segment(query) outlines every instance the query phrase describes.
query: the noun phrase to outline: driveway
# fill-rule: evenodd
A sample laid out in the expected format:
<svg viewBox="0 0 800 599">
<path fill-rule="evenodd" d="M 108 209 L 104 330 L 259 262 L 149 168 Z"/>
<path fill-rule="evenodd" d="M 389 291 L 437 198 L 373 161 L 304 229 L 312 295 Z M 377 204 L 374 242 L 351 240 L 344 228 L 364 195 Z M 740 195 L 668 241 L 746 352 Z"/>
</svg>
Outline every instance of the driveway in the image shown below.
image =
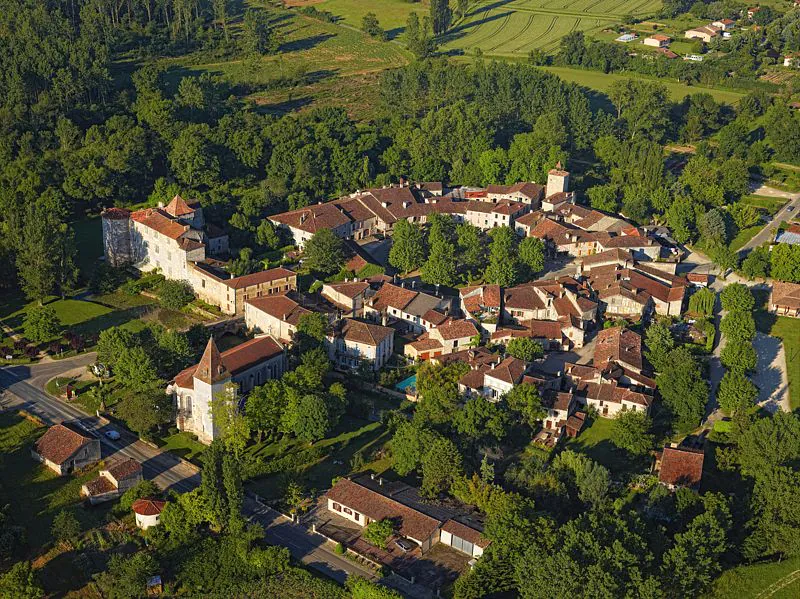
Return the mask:
<svg viewBox="0 0 800 599">
<path fill-rule="evenodd" d="M 750 377 L 759 390 L 757 403 L 773 414 L 781 409 L 790 413 L 791 409 L 789 394 L 789 385 L 787 373 L 786 358 L 783 344 L 780 339 L 757 332 L 753 342 L 757 357 L 757 364 L 755 373 Z"/>
</svg>

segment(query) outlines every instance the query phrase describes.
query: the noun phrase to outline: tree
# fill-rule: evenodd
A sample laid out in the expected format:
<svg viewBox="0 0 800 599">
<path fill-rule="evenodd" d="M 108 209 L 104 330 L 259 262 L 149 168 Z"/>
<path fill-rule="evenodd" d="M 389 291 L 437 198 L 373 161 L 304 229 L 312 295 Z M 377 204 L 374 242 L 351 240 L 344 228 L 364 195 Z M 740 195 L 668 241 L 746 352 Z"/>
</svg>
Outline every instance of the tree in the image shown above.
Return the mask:
<svg viewBox="0 0 800 599">
<path fill-rule="evenodd" d="M 635 455 L 646 455 L 652 448 L 654 444 L 654 436 L 649 433 L 652 426 L 652 421 L 645 412 L 637 410 L 626 410 L 619 413 L 612 423 L 612 441 L 616 446 L 627 450 Z"/>
<path fill-rule="evenodd" d="M 166 279 L 159 285 L 158 290 L 159 299 L 163 307 L 172 310 L 179 310 L 195 299 L 191 286 L 187 282 Z"/>
<path fill-rule="evenodd" d="M 150 480 L 145 479 L 139 482 L 124 492 L 120 498 L 119 505 L 120 512 L 127 513 L 131 510 L 133 503 L 139 499 L 147 498 L 158 497 L 161 493 L 157 486 Z"/>
<path fill-rule="evenodd" d="M 713 315 L 715 303 L 716 303 L 716 293 L 711 289 L 706 287 L 702 287 L 692 294 L 689 300 L 689 311 L 694 314 L 709 317 Z"/>
<path fill-rule="evenodd" d="M 683 433 L 687 433 L 696 427 L 702 418 L 705 410 L 705 405 L 709 394 L 708 385 L 703 376 L 699 365 L 695 359 L 685 347 L 679 347 L 670 352 L 666 368 L 656 376 L 656 383 L 666 406 L 671 411 L 674 430 Z"/>
<path fill-rule="evenodd" d="M 467 401 L 462 409 L 457 412 L 453 419 L 454 428 L 459 434 L 478 444 L 499 442 L 505 437 L 508 421 L 506 412 L 498 404 L 487 401 L 481 396 Z"/>
<path fill-rule="evenodd" d="M 224 387 L 222 391 L 213 397 L 210 403 L 211 415 L 214 428 L 219 432 L 219 438 L 227 450 L 235 455 L 238 459 L 249 441 L 251 432 L 247 419 L 239 409 L 239 404 L 237 396 L 237 387 L 235 383 L 229 382 Z"/>
<path fill-rule="evenodd" d="M 732 283 L 725 286 L 720 293 L 720 297 L 722 308 L 726 311 L 737 311 L 748 312 L 752 310 L 754 306 L 754 299 L 750 290 L 746 285 L 739 283 Z"/>
<path fill-rule="evenodd" d="M 351 575 L 346 579 L 345 587 L 349 592 L 352 599 L 402 599 L 402 594 L 378 583 L 370 581 L 359 576 Z"/>
<path fill-rule="evenodd" d="M 606 468 L 587 457 L 570 450 L 566 450 L 559 454 L 552 462 L 552 468 L 562 479 L 566 479 L 569 484 L 575 487 L 579 501 L 595 507 L 600 506 L 606 499 L 610 483 L 610 475 Z"/>
<path fill-rule="evenodd" d="M 631 79 L 624 79 L 613 83 L 609 89 L 609 96 L 617 110 L 617 117 L 624 121 L 628 130 L 629 139 L 634 139 L 640 136 L 657 142 L 661 140 L 669 122 L 668 114 L 669 108 L 668 91 L 662 83 Z"/>
<path fill-rule="evenodd" d="M 385 518 L 377 521 L 374 520 L 364 527 L 362 534 L 363 538 L 373 545 L 383 549 L 387 549 L 387 544 L 394 531 L 394 526 L 391 520 Z"/>
<path fill-rule="evenodd" d="M 743 274 L 751 280 L 768 277 L 770 273 L 770 251 L 766 248 L 762 246 L 751 250 L 742 262 L 741 267 Z"/>
<path fill-rule="evenodd" d="M 616 186 L 609 184 L 591 187 L 586 193 L 589 198 L 591 207 L 597 210 L 613 213 L 617 213 L 619 209 L 618 194 Z"/>
<path fill-rule="evenodd" d="M 436 49 L 436 43 L 432 33 L 430 18 L 425 16 L 421 23 L 417 12 L 411 12 L 407 20 L 405 29 L 406 43 L 406 48 L 414 54 L 419 59 L 428 57 L 434 53 Z"/>
<path fill-rule="evenodd" d="M 420 492 L 427 497 L 435 497 L 442 492 L 447 492 L 458 476 L 462 475 L 462 459 L 458 449 L 453 442 L 445 438 L 438 438 L 431 445 L 422 458 L 422 469 L 423 477 Z"/>
<path fill-rule="evenodd" d="M 369 12 L 363 15 L 361 29 L 372 37 L 385 41 L 387 38 L 386 33 L 381 26 L 375 13 L 373 12 Z"/>
<path fill-rule="evenodd" d="M 57 336 L 61 327 L 60 321 L 53 307 L 37 305 L 29 308 L 26 312 L 23 323 L 23 328 L 27 337 L 37 343 L 42 343 L 51 339 Z"/>
<path fill-rule="evenodd" d="M 293 432 L 299 438 L 309 442 L 313 442 L 322 439 L 331 427 L 335 426 L 336 422 L 330 421 L 329 414 L 325 400 L 317 394 L 308 394 L 301 397 L 296 404 L 295 409 L 294 427 Z"/>
<path fill-rule="evenodd" d="M 298 320 L 297 329 L 297 333 L 304 335 L 318 342 L 322 342 L 325 338 L 329 329 L 329 324 L 325 315 L 317 312 L 302 314 Z"/>
<path fill-rule="evenodd" d="M 517 337 L 512 339 L 507 343 L 506 353 L 525 362 L 530 363 L 544 355 L 544 351 L 540 343 L 528 337 Z"/>
<path fill-rule="evenodd" d="M 227 511 L 227 527 L 229 532 L 234 533 L 241 532 L 244 528 L 244 524 L 241 513 L 243 502 L 244 494 L 242 486 L 242 465 L 237 454 L 230 452 L 226 452 L 222 458 L 222 468 L 221 466 L 222 480 L 226 499 Z"/>
<path fill-rule="evenodd" d="M 770 252 L 771 276 L 776 280 L 795 283 L 800 283 L 800 246 L 791 244 L 779 243 L 774 246 Z"/>
<path fill-rule="evenodd" d="M 162 387 L 154 385 L 151 387 L 132 387 L 131 392 L 127 393 L 119 403 L 117 409 L 119 415 L 129 428 L 141 436 L 146 435 L 154 429 L 171 422 L 173 418 L 173 407 L 171 397 L 165 394 Z"/>
<path fill-rule="evenodd" d="M 707 211 L 698 220 L 698 228 L 703 242 L 707 244 L 719 244 L 726 245 L 728 242 L 728 232 L 724 216 L 721 210 L 715 208 Z"/>
<path fill-rule="evenodd" d="M 270 439 L 278 432 L 283 414 L 287 406 L 287 397 L 282 383 L 278 380 L 270 380 L 263 385 L 254 388 L 247 397 L 245 407 L 245 413 L 250 429 L 258 432 L 260 443 L 266 433 Z"/>
<path fill-rule="evenodd" d="M 0 597 L 11 599 L 39 599 L 45 596 L 45 592 L 36 580 L 36 574 L 32 567 L 30 562 L 23 561 L 15 563 L 11 568 L 0 577 Z"/>
<path fill-rule="evenodd" d="M 453 244 L 445 240 L 439 240 L 430 245 L 428 258 L 422 266 L 420 273 L 423 281 L 430 284 L 452 286 L 457 283 L 457 263 L 455 255 L 455 248 Z"/>
<path fill-rule="evenodd" d="M 542 406 L 542 401 L 538 389 L 534 384 L 523 383 L 516 385 L 506 394 L 505 399 L 510 409 L 514 412 L 518 414 L 520 420 L 529 426 L 534 429 L 538 426 L 538 422 L 546 415 L 546 411 Z"/>
<path fill-rule="evenodd" d="M 275 250 L 280 248 L 281 244 L 281 239 L 277 229 L 272 222 L 267 219 L 263 219 L 256 228 L 255 237 L 257 243 L 266 250 Z"/>
<path fill-rule="evenodd" d="M 107 570 L 98 581 L 104 596 L 110 599 L 135 599 L 146 595 L 146 588 L 148 579 L 158 572 L 158 564 L 152 554 L 146 551 L 140 551 L 132 555 L 125 555 L 115 554 L 110 558 Z"/>
<path fill-rule="evenodd" d="M 481 238 L 481 233 L 479 229 L 470 223 L 460 223 L 456 229 L 460 263 L 466 271 L 469 279 L 473 277 L 483 264 L 484 258 L 484 249 Z"/>
<path fill-rule="evenodd" d="M 425 259 L 425 247 L 423 234 L 420 228 L 404 219 L 395 222 L 392 238 L 392 245 L 389 255 L 389 263 L 404 273 L 408 273 L 420 267 Z"/>
<path fill-rule="evenodd" d="M 275 52 L 279 46 L 279 42 L 270 24 L 270 15 L 267 11 L 258 9 L 248 9 L 244 15 L 241 40 L 245 50 L 252 54 L 263 55 Z"/>
<path fill-rule="evenodd" d="M 728 342 L 721 351 L 720 356 L 720 360 L 725 367 L 733 371 L 743 374 L 747 372 L 755 370 L 757 363 L 757 354 L 752 344 L 743 342 Z"/>
<path fill-rule="evenodd" d="M 312 236 L 305 244 L 303 248 L 304 264 L 310 271 L 315 272 L 328 276 L 340 271 L 345 262 L 343 241 L 331 229 L 321 229 Z"/>
<path fill-rule="evenodd" d="M 647 349 L 645 355 L 657 372 L 662 371 L 667 367 L 670 353 L 675 348 L 675 343 L 668 325 L 661 321 L 656 321 L 648 327 L 645 337 L 645 341 Z"/>
<path fill-rule="evenodd" d="M 54 518 L 51 528 L 51 533 L 55 539 L 59 541 L 72 544 L 76 541 L 81 531 L 80 523 L 72 512 L 65 510 L 61 510 Z"/>
<path fill-rule="evenodd" d="M 180 181 L 191 187 L 196 187 L 201 185 L 212 186 L 219 182 L 221 167 L 220 161 L 214 146 L 214 134 L 208 123 L 188 124 L 181 129 L 168 156 L 172 171 Z"/>
<path fill-rule="evenodd" d="M 748 312 L 732 311 L 725 315 L 720 322 L 720 332 L 725 335 L 727 343 L 750 343 L 755 335 L 755 323 L 752 314 Z"/>
<path fill-rule="evenodd" d="M 723 376 L 717 392 L 717 399 L 722 410 L 729 415 L 742 411 L 746 411 L 753 407 L 755 401 L 758 395 L 758 392 L 755 386 L 742 372 L 730 371 Z"/>
<path fill-rule="evenodd" d="M 536 237 L 525 237 L 519 244 L 519 254 L 522 261 L 529 268 L 532 273 L 538 273 L 544 270 L 544 244 L 542 240 Z"/>
<path fill-rule="evenodd" d="M 449 4 L 449 0 L 431 0 L 430 5 L 430 17 L 434 35 L 440 35 L 446 32 L 449 28 L 452 17 L 452 13 Z"/>
<path fill-rule="evenodd" d="M 489 252 L 489 262 L 484 275 L 487 283 L 495 284 L 507 287 L 516 284 L 519 273 L 519 259 L 516 249 L 517 235 L 510 227 L 504 227 L 493 228 L 489 234 L 492 239 Z"/>
<path fill-rule="evenodd" d="M 403 422 L 396 430 L 392 438 L 391 445 L 392 467 L 401 477 L 419 468 L 422 462 L 422 457 L 427 448 L 431 446 L 436 437 L 436 433 L 424 427 L 416 426 L 409 422 Z"/>
<path fill-rule="evenodd" d="M 673 547 L 663 557 L 662 575 L 666 586 L 676 596 L 701 596 L 723 568 L 723 557 L 731 547 L 727 537 L 732 525 L 731 515 L 726 500 L 722 495 L 710 493 L 703 496 L 705 511 L 690 522 L 685 531 L 675 535 Z"/>
</svg>

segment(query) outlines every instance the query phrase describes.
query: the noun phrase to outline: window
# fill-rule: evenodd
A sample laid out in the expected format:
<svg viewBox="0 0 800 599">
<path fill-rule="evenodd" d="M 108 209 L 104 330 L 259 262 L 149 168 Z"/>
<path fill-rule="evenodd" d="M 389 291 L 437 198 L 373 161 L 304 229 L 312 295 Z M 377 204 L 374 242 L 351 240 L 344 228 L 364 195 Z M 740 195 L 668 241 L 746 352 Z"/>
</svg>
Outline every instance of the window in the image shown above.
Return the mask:
<svg viewBox="0 0 800 599">
<path fill-rule="evenodd" d="M 337 503 L 333 503 L 332 506 L 334 511 L 340 512 L 342 511 L 342 507 L 341 505 Z"/>
<path fill-rule="evenodd" d="M 360 520 L 360 514 L 358 512 L 354 512 L 353 515 L 355 520 L 358 521 Z"/>
<path fill-rule="evenodd" d="M 345 514 L 349 515 L 353 515 L 353 511 L 346 507 L 344 507 L 343 510 Z"/>
</svg>

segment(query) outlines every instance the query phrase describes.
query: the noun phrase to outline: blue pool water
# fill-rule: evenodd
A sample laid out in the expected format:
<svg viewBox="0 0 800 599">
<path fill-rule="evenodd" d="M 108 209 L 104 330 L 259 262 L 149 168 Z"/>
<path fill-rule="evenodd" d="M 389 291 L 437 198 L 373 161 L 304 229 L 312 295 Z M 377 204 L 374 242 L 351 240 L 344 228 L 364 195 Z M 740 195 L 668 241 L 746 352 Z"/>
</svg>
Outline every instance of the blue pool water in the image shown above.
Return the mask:
<svg viewBox="0 0 800 599">
<path fill-rule="evenodd" d="M 395 385 L 396 389 L 403 392 L 411 391 L 415 391 L 417 375 L 415 374 L 400 382 Z"/>
</svg>

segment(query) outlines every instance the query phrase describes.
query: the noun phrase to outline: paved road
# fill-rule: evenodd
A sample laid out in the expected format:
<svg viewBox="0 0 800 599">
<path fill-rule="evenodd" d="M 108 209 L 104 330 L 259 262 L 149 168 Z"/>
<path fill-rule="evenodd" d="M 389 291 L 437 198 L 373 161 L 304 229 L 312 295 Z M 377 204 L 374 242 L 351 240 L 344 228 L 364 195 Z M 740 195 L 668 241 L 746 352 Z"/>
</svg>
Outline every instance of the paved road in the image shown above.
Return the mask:
<svg viewBox="0 0 800 599">
<path fill-rule="evenodd" d="M 782 222 L 788 220 L 793 217 L 797 217 L 800 210 L 800 193 L 792 193 L 773 190 L 770 188 L 763 187 L 756 191 L 759 195 L 771 195 L 774 197 L 784 197 L 789 200 L 785 206 L 779 211 L 775 215 L 767 225 L 747 243 L 739 250 L 739 254 L 744 254 L 768 241 L 772 239 L 775 231 Z M 767 194 L 765 190 L 771 190 L 772 194 Z"/>
</svg>

